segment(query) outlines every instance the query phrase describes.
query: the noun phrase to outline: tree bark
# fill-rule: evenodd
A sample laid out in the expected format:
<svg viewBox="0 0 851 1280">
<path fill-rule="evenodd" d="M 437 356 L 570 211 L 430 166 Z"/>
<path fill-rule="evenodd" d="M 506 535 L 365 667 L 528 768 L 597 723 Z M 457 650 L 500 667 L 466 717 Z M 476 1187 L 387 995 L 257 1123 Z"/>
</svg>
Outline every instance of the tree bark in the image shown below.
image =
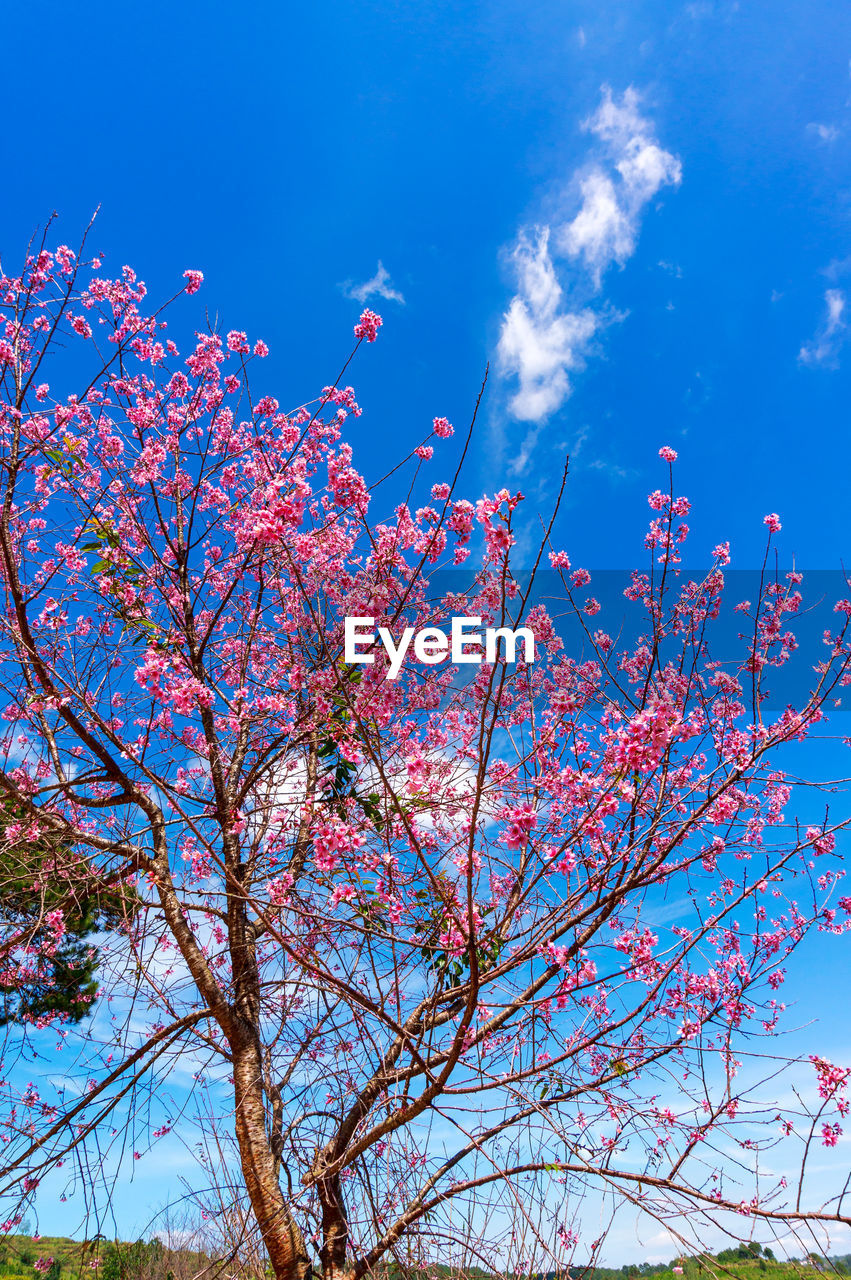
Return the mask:
<svg viewBox="0 0 851 1280">
<path fill-rule="evenodd" d="M 320 1254 L 323 1280 L 351 1280 L 352 1271 L 346 1262 L 348 1235 L 348 1226 L 342 1192 L 340 1176 L 337 1174 L 329 1178 L 321 1179 L 317 1184 L 317 1190 L 322 1208 L 322 1233 L 323 1241 Z"/>
<path fill-rule="evenodd" d="M 267 1132 L 262 1080 L 262 1065 L 259 1043 L 251 1029 L 243 1029 L 234 1036 L 232 1042 L 235 1113 L 235 1128 L 246 1189 L 277 1280 L 310 1280 L 312 1269 L 302 1233 L 281 1190 Z"/>
</svg>

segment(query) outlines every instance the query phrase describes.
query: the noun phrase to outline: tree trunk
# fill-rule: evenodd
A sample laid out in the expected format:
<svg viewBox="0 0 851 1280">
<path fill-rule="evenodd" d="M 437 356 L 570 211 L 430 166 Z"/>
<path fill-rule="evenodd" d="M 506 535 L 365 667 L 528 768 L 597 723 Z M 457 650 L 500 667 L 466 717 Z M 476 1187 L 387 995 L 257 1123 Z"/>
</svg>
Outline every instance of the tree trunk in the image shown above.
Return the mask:
<svg viewBox="0 0 851 1280">
<path fill-rule="evenodd" d="M 321 1250 L 322 1276 L 324 1280 L 351 1280 L 351 1269 L 346 1262 L 348 1235 L 348 1227 L 339 1174 L 329 1178 L 320 1180 L 317 1184 L 317 1190 L 322 1208 L 322 1232 L 323 1242 Z"/>
<path fill-rule="evenodd" d="M 277 1280 L 310 1280 L 312 1269 L 301 1231 L 281 1191 L 267 1131 L 262 1081 L 260 1046 L 250 1030 L 245 1030 L 232 1041 L 235 1111 L 235 1126 L 246 1189 Z"/>
</svg>

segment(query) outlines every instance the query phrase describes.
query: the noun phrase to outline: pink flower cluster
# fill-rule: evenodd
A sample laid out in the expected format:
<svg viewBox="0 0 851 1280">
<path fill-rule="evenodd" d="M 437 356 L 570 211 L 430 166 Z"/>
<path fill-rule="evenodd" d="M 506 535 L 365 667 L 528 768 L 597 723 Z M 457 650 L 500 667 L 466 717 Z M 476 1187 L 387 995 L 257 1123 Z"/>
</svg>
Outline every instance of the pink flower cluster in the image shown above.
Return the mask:
<svg viewBox="0 0 851 1280">
<path fill-rule="evenodd" d="M 516 849 L 525 846 L 528 841 L 530 833 L 537 826 L 538 818 L 533 807 L 529 802 L 509 810 L 506 816 L 508 820 L 508 825 L 504 835 L 504 842 L 509 848 Z"/>
<path fill-rule="evenodd" d="M 840 1067 L 817 1055 L 810 1055 L 810 1059 L 816 1071 L 819 1096 L 823 1099 L 835 1101 L 842 1117 L 848 1115 L 849 1105 L 845 1093 L 851 1079 L 851 1068 Z"/>
<path fill-rule="evenodd" d="M 344 855 L 350 854 L 364 845 L 365 835 L 336 817 L 315 826 L 312 832 L 315 864 L 318 870 L 324 874 L 330 874 L 338 869 Z"/>
<path fill-rule="evenodd" d="M 354 335 L 359 340 L 366 339 L 367 342 L 374 342 L 376 338 L 378 330 L 383 324 L 382 317 L 369 309 L 365 309 L 362 313 L 358 322 L 354 328 Z"/>
<path fill-rule="evenodd" d="M 353 886 L 349 883 L 340 883 L 335 886 L 328 898 L 328 905 L 331 910 L 340 904 L 340 902 L 351 902 L 355 896 L 355 891 Z"/>
<path fill-rule="evenodd" d="M 681 718 L 676 709 L 666 702 L 659 700 L 640 712 L 624 727 L 617 731 L 613 757 L 618 768 L 627 772 L 646 772 L 655 768 L 677 735 L 682 723 Z"/>
<path fill-rule="evenodd" d="M 839 1138 L 843 1132 L 842 1128 L 838 1123 L 830 1124 L 827 1123 L 822 1126 L 821 1132 L 823 1145 L 830 1147 L 836 1146 Z"/>
</svg>

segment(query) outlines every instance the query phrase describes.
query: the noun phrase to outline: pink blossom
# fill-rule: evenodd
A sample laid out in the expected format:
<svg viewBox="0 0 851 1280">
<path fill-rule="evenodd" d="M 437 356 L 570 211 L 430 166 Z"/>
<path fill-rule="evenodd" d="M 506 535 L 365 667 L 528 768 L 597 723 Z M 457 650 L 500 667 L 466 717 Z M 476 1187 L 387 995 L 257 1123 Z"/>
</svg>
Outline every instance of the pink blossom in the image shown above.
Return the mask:
<svg viewBox="0 0 851 1280">
<path fill-rule="evenodd" d="M 835 845 L 835 835 L 831 832 L 822 832 L 820 828 L 814 827 L 808 827 L 806 833 L 807 841 L 811 842 L 814 851 L 817 855 L 822 856 L 833 852 Z"/>
<path fill-rule="evenodd" d="M 140 666 L 136 669 L 135 676 L 136 681 L 154 696 L 161 696 L 163 692 L 163 680 L 172 672 L 174 664 L 172 659 L 168 653 L 153 646 L 149 646 L 146 651 L 144 659 Z"/>
<path fill-rule="evenodd" d="M 183 276 L 188 281 L 184 291 L 188 294 L 194 294 L 199 290 L 204 279 L 204 274 L 200 271 L 191 269 L 184 271 Z"/>
<path fill-rule="evenodd" d="M 472 533 L 474 517 L 474 509 L 471 503 L 465 499 L 459 499 L 453 503 L 451 513 L 446 523 L 448 528 L 458 536 L 460 542 L 466 542 Z"/>
<path fill-rule="evenodd" d="M 506 845 L 510 848 L 519 848 L 526 844 L 532 830 L 536 827 L 538 820 L 537 814 L 531 804 L 527 803 L 510 809 L 506 815 L 509 824 L 504 837 Z"/>
<path fill-rule="evenodd" d="M 433 430 L 435 435 L 439 438 L 450 438 L 454 433 L 454 428 L 447 418 L 443 417 L 435 417 L 433 420 Z"/>
<path fill-rule="evenodd" d="M 248 353 L 250 349 L 247 336 L 243 331 L 230 330 L 227 335 L 227 346 L 230 351 L 243 354 Z"/>
<path fill-rule="evenodd" d="M 68 316 L 72 327 L 77 334 L 87 339 L 92 337 L 92 331 L 91 327 L 84 317 L 80 316 Z"/>
<path fill-rule="evenodd" d="M 65 274 L 70 274 L 73 269 L 73 264 L 76 258 L 76 254 L 66 245 L 62 244 L 56 248 L 55 255 L 56 260 Z"/>
<path fill-rule="evenodd" d="M 677 460 L 678 455 L 676 451 L 669 446 L 663 446 L 659 451 L 659 457 L 662 459 L 672 463 Z"/>
<path fill-rule="evenodd" d="M 823 1145 L 830 1147 L 835 1147 L 843 1131 L 840 1125 L 837 1123 L 831 1125 L 826 1123 L 822 1127 L 821 1132 Z"/>
<path fill-rule="evenodd" d="M 279 408 L 279 402 L 273 397 L 269 396 L 265 396 L 258 401 L 255 407 L 255 413 L 258 417 L 275 415 Z"/>
<path fill-rule="evenodd" d="M 768 528 L 770 533 L 780 532 L 782 526 L 779 517 L 776 513 L 770 513 L 764 517 L 763 522 Z"/>
<path fill-rule="evenodd" d="M 360 340 L 365 338 L 369 342 L 374 342 L 376 338 L 378 329 L 382 326 L 383 322 L 381 316 L 366 308 L 362 313 L 358 322 L 354 328 L 354 334 L 356 338 Z"/>
<path fill-rule="evenodd" d="M 349 883 L 337 884 L 329 896 L 328 903 L 329 907 L 333 909 L 341 902 L 349 902 L 354 898 L 355 894 L 353 886 Z"/>
</svg>

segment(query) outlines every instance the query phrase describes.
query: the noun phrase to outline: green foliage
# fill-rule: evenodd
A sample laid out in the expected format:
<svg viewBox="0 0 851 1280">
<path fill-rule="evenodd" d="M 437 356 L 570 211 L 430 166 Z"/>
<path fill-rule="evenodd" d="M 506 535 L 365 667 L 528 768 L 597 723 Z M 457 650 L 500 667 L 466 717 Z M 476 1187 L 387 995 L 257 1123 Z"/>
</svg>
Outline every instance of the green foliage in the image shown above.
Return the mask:
<svg viewBox="0 0 851 1280">
<path fill-rule="evenodd" d="M 335 736 L 335 731 L 349 724 L 351 717 L 345 696 L 342 691 L 331 695 L 332 708 L 327 721 L 329 735 L 318 744 L 317 756 L 328 777 L 324 793 L 325 802 L 345 820 L 347 816 L 346 802 L 354 801 L 379 832 L 384 824 L 384 818 L 378 806 L 379 793 L 359 794 L 355 785 L 359 767 L 341 755 Z M 343 664 L 339 672 L 341 684 L 355 686 L 361 682 L 362 674 L 361 669 L 353 664 Z"/>
<path fill-rule="evenodd" d="M 78 1022 L 90 1012 L 98 992 L 96 973 L 100 956 L 89 940 L 96 933 L 117 927 L 138 911 L 138 899 L 130 888 L 105 889 L 82 869 L 71 878 L 59 871 L 67 861 L 70 851 L 60 838 L 47 835 L 36 842 L 5 842 L 0 850 L 0 928 L 7 937 L 26 931 L 27 945 L 42 954 L 39 975 L 23 986 L 18 979 L 0 980 L 0 1026 L 43 1016 L 62 1015 L 71 1022 Z M 0 803 L 0 836 L 12 823 L 29 821 L 8 797 Z M 57 909 L 63 912 L 65 933 L 57 949 L 51 954 L 52 932 L 43 918 Z"/>
<path fill-rule="evenodd" d="M 155 1238 L 147 1243 L 140 1239 L 131 1244 L 121 1243 L 111 1243 L 106 1245 L 101 1255 L 102 1262 L 98 1272 L 104 1280 L 144 1280 L 148 1277 L 156 1277 L 162 1275 L 165 1269 L 164 1257 L 165 1251 L 161 1241 Z"/>
<path fill-rule="evenodd" d="M 759 1258 L 762 1251 L 760 1244 L 756 1242 L 741 1243 L 737 1246 L 723 1250 L 717 1255 L 718 1262 L 727 1263 L 739 1261 L 751 1261 L 755 1258 Z M 767 1250 L 764 1256 L 773 1258 L 771 1251 Z"/>
<path fill-rule="evenodd" d="M 440 946 L 439 939 L 446 926 L 446 905 L 440 900 L 430 912 L 424 926 L 427 931 L 424 944 L 421 948 L 421 954 L 427 966 L 443 977 L 445 988 L 452 989 L 459 987 L 467 981 L 470 967 L 470 953 L 466 949 L 453 957 Z M 497 933 L 480 939 L 476 949 L 476 962 L 480 974 L 487 973 L 497 962 L 504 946 L 504 941 Z M 419 890 L 415 896 L 424 908 L 433 901 L 433 894 L 427 890 Z M 483 921 L 492 912 L 489 908 L 481 913 Z M 439 884 L 444 876 L 439 872 L 437 878 Z"/>
<path fill-rule="evenodd" d="M 802 1276 L 817 1277 L 819 1273 L 827 1275 L 833 1273 L 844 1274 L 844 1258 L 823 1259 L 816 1265 L 810 1260 L 803 1263 L 795 1261 L 778 1261 L 770 1247 L 762 1246 L 757 1242 L 742 1243 L 722 1250 L 716 1255 L 707 1254 L 674 1259 L 666 1263 L 629 1263 L 617 1268 L 571 1266 L 569 1280 L 628 1280 L 632 1277 L 653 1277 L 657 1280 L 714 1280 L 721 1276 L 727 1280 L 801 1280 Z M 673 1266 L 682 1267 L 684 1276 L 674 1275 Z M 547 1280 L 556 1280 L 555 1272 Z"/>
<path fill-rule="evenodd" d="M 101 1237 L 83 1242 L 63 1237 L 41 1237 L 35 1240 L 23 1235 L 8 1237 L 0 1242 L 0 1280 L 163 1280 L 174 1279 L 175 1270 L 180 1266 L 179 1273 L 185 1275 L 208 1270 L 211 1260 L 208 1255 L 191 1250 L 168 1250 L 156 1236 L 147 1242 L 140 1239 L 134 1242 L 107 1241 Z M 37 1272 L 32 1264 L 39 1258 L 51 1258 L 55 1259 L 47 1272 Z M 99 1266 L 92 1268 L 92 1259 L 99 1259 Z M 218 1273 L 214 1268 L 209 1274 L 214 1277 Z"/>
<path fill-rule="evenodd" d="M 119 536 L 111 524 L 97 517 L 92 517 L 87 521 L 85 527 L 90 540 L 81 545 L 82 550 L 97 557 L 89 568 L 93 577 L 100 577 L 100 589 L 107 598 L 112 600 L 113 614 L 123 624 L 122 631 L 133 634 L 133 644 L 153 643 L 159 634 L 159 627 L 142 612 L 138 606 L 128 609 L 123 602 L 123 589 L 126 585 L 136 590 L 143 571 L 123 550 Z M 48 453 L 52 460 L 57 461 L 57 453 Z"/>
</svg>

